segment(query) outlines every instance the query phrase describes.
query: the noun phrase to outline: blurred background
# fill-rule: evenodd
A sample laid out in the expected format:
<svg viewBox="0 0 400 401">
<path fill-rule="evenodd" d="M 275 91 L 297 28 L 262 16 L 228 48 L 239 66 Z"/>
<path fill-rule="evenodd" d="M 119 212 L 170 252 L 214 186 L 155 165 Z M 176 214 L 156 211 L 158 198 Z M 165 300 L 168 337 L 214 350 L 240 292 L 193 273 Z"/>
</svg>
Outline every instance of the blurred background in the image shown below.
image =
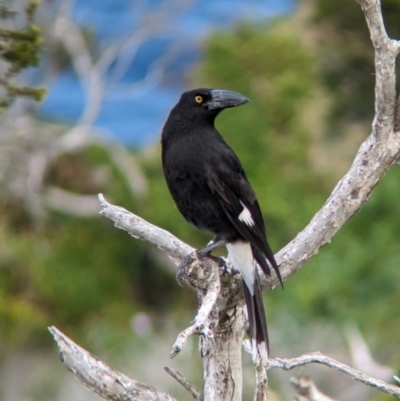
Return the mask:
<svg viewBox="0 0 400 401">
<path fill-rule="evenodd" d="M 159 140 L 162 124 L 183 90 L 196 87 L 214 87 L 234 90 L 251 98 L 251 104 L 221 114 L 216 126 L 238 154 L 257 193 L 273 250 L 278 251 L 310 221 L 352 162 L 359 145 L 369 135 L 374 109 L 374 77 L 373 52 L 362 11 L 354 0 L 215 0 L 208 2 L 197 0 L 96 0 L 44 0 L 36 9 L 36 0 L 0 1 L 1 29 L 28 31 L 36 39 L 12 50 L 2 30 L 0 80 L 3 111 L 0 117 L 0 401 L 100 400 L 82 387 L 62 365 L 47 327 L 54 324 L 75 341 L 127 375 L 165 391 L 182 400 L 191 398 L 162 368 L 167 365 L 176 368 L 201 388 L 202 368 L 195 337 L 172 362 L 168 355 L 177 334 L 194 318 L 197 305 L 195 293 L 176 284 L 174 267 L 165 255 L 147 243 L 137 241 L 98 215 L 97 193 L 102 192 L 107 199 L 168 230 L 193 246 L 203 246 L 211 237 L 187 225 L 175 207 L 162 177 Z M 273 357 L 292 357 L 318 350 L 389 383 L 400 365 L 400 251 L 399 168 L 394 166 L 375 188 L 368 203 L 321 252 L 285 283 L 285 288 L 265 294 Z M 303 368 L 324 392 L 340 400 L 383 400 L 387 397 L 322 366 Z M 297 372 L 270 371 L 270 390 L 279 401 L 293 398 L 288 378 Z M 400 39 L 400 4 L 395 0 L 381 1 L 389 37 Z M 252 397 L 255 373 L 248 355 L 244 355 L 244 399 Z M 39 103 L 20 96 L 40 98 L 43 87 L 48 92 Z M 22 55 L 32 55 L 31 63 L 24 63 Z M 38 60 L 33 56 L 41 46 Z"/>
</svg>

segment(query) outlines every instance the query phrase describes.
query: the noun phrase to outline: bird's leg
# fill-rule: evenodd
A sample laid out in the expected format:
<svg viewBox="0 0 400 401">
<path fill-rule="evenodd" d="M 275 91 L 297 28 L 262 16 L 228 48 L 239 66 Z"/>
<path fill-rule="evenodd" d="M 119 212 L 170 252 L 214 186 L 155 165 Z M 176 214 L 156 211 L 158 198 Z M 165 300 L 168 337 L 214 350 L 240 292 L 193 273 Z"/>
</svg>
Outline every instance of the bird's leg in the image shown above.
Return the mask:
<svg viewBox="0 0 400 401">
<path fill-rule="evenodd" d="M 179 279 L 184 271 L 185 267 L 191 263 L 195 260 L 202 259 L 207 256 L 211 256 L 211 252 L 217 248 L 226 245 L 226 241 L 216 237 L 209 242 L 206 246 L 195 251 L 191 253 L 184 257 L 178 267 L 177 271 L 176 276 L 178 283 L 180 283 Z M 215 258 L 219 262 L 223 264 L 222 269 L 222 275 L 229 271 L 224 261 L 220 258 Z"/>
<path fill-rule="evenodd" d="M 198 257 L 201 258 L 205 257 L 217 248 L 226 245 L 226 241 L 217 237 L 216 236 L 213 240 L 208 243 L 205 247 L 201 248 L 196 251 Z"/>
<path fill-rule="evenodd" d="M 206 256 L 210 256 L 211 252 L 217 248 L 226 245 L 227 242 L 225 240 L 221 239 L 217 236 L 212 240 L 204 247 L 196 251 L 197 256 L 200 260 Z M 229 271 L 227 266 L 224 260 L 218 257 L 218 261 L 221 268 L 221 262 L 222 264 L 222 271 L 221 275 L 224 275 Z"/>
</svg>

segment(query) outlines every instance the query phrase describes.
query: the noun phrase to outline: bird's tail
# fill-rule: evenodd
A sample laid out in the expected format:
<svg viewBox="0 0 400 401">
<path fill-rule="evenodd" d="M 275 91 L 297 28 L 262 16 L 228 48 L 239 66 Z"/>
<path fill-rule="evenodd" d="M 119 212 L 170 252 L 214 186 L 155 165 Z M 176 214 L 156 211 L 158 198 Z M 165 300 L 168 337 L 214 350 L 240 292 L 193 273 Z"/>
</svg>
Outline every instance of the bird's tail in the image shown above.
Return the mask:
<svg viewBox="0 0 400 401">
<path fill-rule="evenodd" d="M 248 315 L 249 327 L 249 334 L 251 345 L 253 363 L 258 364 L 261 362 L 264 366 L 268 360 L 269 352 L 269 343 L 266 318 L 265 313 L 260 282 L 257 271 L 255 269 L 255 277 L 253 291 L 253 295 L 243 279 L 243 284 Z"/>
<path fill-rule="evenodd" d="M 234 265 L 240 272 L 242 277 L 250 329 L 249 335 L 251 343 L 253 361 L 257 364 L 261 362 L 264 366 L 267 361 L 269 352 L 267 326 L 262 296 L 260 281 L 253 257 L 252 248 L 250 244 L 246 242 L 239 242 L 226 244 L 230 257 Z"/>
<path fill-rule="evenodd" d="M 282 289 L 283 287 L 283 283 L 279 268 L 271 250 L 270 254 L 266 253 L 265 255 L 257 248 L 253 246 L 252 247 L 252 251 L 254 258 L 262 269 L 265 275 L 270 276 L 271 276 L 271 271 L 268 264 L 266 260 L 266 256 L 269 255 L 268 259 L 276 273 L 277 276 L 280 282 Z"/>
</svg>

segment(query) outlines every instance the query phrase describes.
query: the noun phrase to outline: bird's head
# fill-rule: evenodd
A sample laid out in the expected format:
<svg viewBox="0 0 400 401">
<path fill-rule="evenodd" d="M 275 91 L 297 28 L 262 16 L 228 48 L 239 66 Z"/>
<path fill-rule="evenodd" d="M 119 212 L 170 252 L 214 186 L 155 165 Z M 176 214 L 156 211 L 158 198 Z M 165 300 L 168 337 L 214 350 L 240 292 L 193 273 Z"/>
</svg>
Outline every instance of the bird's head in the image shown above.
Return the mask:
<svg viewBox="0 0 400 401">
<path fill-rule="evenodd" d="M 200 88 L 185 92 L 181 96 L 179 101 L 171 112 L 171 115 L 179 116 L 181 118 L 187 118 L 194 121 L 196 120 L 200 120 L 213 122 L 215 118 L 223 109 L 238 106 L 243 104 L 249 102 L 249 99 L 241 94 L 226 90 L 207 88 Z"/>
</svg>

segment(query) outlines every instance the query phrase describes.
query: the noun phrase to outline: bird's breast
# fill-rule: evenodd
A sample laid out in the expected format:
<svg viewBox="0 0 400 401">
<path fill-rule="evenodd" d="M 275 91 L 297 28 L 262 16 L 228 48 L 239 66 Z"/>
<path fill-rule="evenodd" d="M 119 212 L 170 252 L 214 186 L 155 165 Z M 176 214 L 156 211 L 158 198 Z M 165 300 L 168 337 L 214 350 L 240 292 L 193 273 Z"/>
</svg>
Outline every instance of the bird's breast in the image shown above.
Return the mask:
<svg viewBox="0 0 400 401">
<path fill-rule="evenodd" d="M 220 203 L 218 197 L 210 190 L 207 163 L 207 154 L 204 154 L 204 147 L 200 146 L 191 146 L 194 144 L 187 144 L 184 146 L 172 146 L 163 148 L 163 168 L 166 181 L 171 194 L 179 210 L 186 220 L 200 229 L 209 231 L 223 237 L 225 232 L 232 233 L 232 224 L 227 217 Z"/>
</svg>

